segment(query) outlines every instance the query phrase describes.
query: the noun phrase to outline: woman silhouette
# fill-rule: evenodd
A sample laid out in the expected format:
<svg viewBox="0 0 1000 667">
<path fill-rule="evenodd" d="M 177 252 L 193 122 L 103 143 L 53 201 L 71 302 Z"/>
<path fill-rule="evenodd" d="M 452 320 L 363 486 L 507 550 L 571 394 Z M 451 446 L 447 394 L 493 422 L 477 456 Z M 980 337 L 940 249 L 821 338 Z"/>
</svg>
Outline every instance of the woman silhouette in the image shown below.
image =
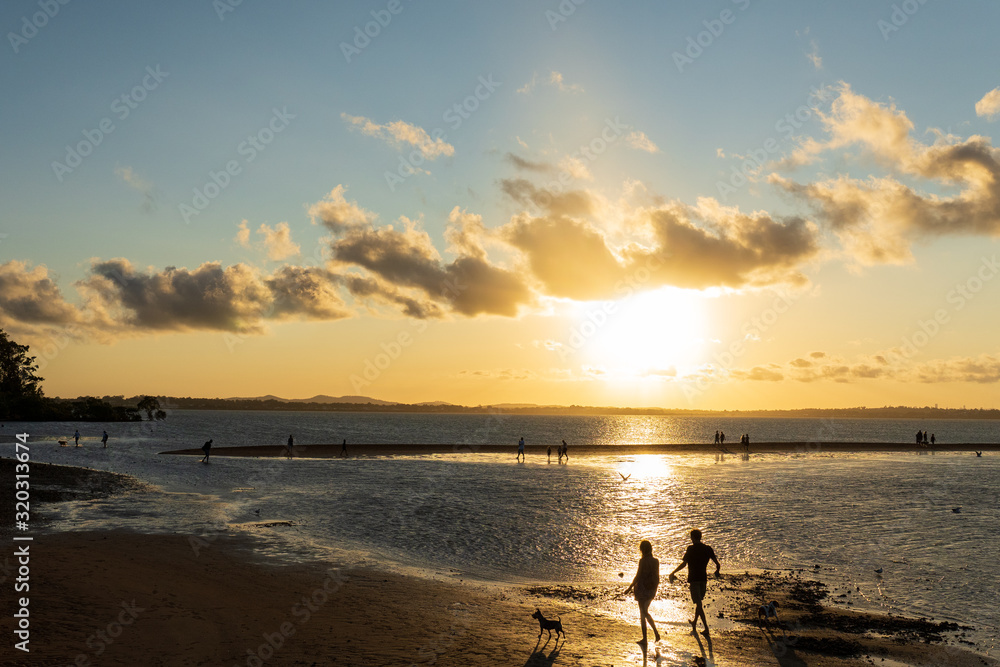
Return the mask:
<svg viewBox="0 0 1000 667">
<path fill-rule="evenodd" d="M 659 560 L 653 557 L 651 543 L 644 539 L 639 546 L 642 555 L 639 561 L 636 575 L 632 582 L 626 590 L 625 594 L 632 592 L 639 606 L 642 632 L 642 640 L 637 643 L 644 648 L 647 646 L 647 631 L 646 627 L 647 619 L 654 632 L 654 641 L 658 642 L 660 638 L 653 619 L 648 610 L 650 604 L 655 597 L 659 582 Z"/>
</svg>

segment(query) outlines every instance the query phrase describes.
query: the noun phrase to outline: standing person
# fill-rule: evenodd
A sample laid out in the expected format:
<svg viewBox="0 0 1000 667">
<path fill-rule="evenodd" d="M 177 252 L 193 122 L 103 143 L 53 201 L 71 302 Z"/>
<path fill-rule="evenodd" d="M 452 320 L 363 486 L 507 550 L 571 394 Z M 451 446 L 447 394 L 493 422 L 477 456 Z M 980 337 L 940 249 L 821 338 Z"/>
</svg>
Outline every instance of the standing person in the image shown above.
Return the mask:
<svg viewBox="0 0 1000 667">
<path fill-rule="evenodd" d="M 918 431 L 916 435 L 916 444 L 920 445 L 921 443 L 922 445 L 922 431 Z"/>
<path fill-rule="evenodd" d="M 80 438 L 80 433 L 78 429 L 75 432 L 74 436 L 75 444 L 76 448 L 81 446 L 79 442 Z"/>
<path fill-rule="evenodd" d="M 547 461 L 550 465 L 551 461 L 551 446 L 548 446 L 547 451 Z M 561 453 L 560 455 L 560 461 L 561 459 Z"/>
<path fill-rule="evenodd" d="M 637 642 L 645 651 L 647 644 L 647 632 L 646 625 L 648 621 L 654 632 L 654 642 L 658 642 L 660 638 L 653 619 L 648 610 L 649 606 L 655 597 L 659 582 L 659 561 L 652 554 L 652 547 L 650 541 L 644 540 L 638 545 L 642 554 L 638 564 L 636 575 L 624 594 L 634 593 L 634 597 L 639 606 L 642 632 L 642 639 Z"/>
<path fill-rule="evenodd" d="M 720 431 L 717 430 L 715 433 L 715 439 L 714 444 L 719 445 L 720 443 Z"/>
<path fill-rule="evenodd" d="M 292 458 L 293 454 L 294 439 L 292 435 L 289 435 L 287 442 L 286 451 L 286 458 Z"/>
<path fill-rule="evenodd" d="M 565 458 L 567 463 L 568 463 L 568 446 L 565 440 L 562 440 L 562 454 Z"/>
<path fill-rule="evenodd" d="M 720 445 L 723 446 L 724 446 L 725 440 L 725 433 L 720 431 Z"/>
<path fill-rule="evenodd" d="M 695 606 L 695 618 L 690 621 L 693 633 L 697 631 L 697 621 L 700 616 L 704 625 L 703 635 L 707 637 L 709 633 L 708 625 L 702 602 L 707 588 L 707 565 L 710 560 L 716 564 L 715 577 L 719 576 L 721 566 L 713 550 L 709 545 L 702 543 L 702 532 L 695 528 L 690 534 L 692 544 L 688 546 L 681 563 L 669 574 L 669 580 L 672 584 L 676 580 L 675 573 L 687 566 L 688 568 L 688 579 L 691 598 Z"/>
<path fill-rule="evenodd" d="M 205 454 L 202 460 L 203 463 L 207 463 L 210 455 L 210 451 L 212 446 L 213 441 L 211 438 L 209 441 L 205 442 L 201 449 Z"/>
<path fill-rule="evenodd" d="M 105 431 L 104 429 L 102 439 L 103 447 L 107 449 L 107 444 L 109 436 L 106 430 Z"/>
<path fill-rule="evenodd" d="M 342 444 L 342 448 L 340 454 L 340 456 L 346 458 L 349 456 L 347 450 L 346 439 L 344 439 Z"/>
<path fill-rule="evenodd" d="M 935 435 L 932 433 L 930 437 L 930 443 L 932 446 L 935 445 L 936 441 Z"/>
<path fill-rule="evenodd" d="M 516 460 L 523 462 L 524 456 L 524 450 L 525 444 L 524 439 L 525 438 L 521 437 L 518 444 L 518 451 Z"/>
</svg>

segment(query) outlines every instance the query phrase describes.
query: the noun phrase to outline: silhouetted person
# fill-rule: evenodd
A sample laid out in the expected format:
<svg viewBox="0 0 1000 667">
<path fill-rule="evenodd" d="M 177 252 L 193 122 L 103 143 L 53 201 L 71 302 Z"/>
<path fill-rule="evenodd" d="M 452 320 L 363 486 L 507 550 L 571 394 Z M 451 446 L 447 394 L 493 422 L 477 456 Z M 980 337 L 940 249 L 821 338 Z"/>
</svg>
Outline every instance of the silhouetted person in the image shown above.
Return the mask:
<svg viewBox="0 0 1000 667">
<path fill-rule="evenodd" d="M 520 437 L 518 445 L 518 451 L 516 461 L 523 461 L 525 455 L 524 450 L 525 445 L 523 437 Z"/>
<path fill-rule="evenodd" d="M 930 437 L 930 444 L 933 445 L 936 443 L 936 439 L 934 434 L 932 433 Z"/>
<path fill-rule="evenodd" d="M 79 442 L 80 438 L 80 434 L 79 430 L 76 430 L 74 436 L 75 443 L 76 447 L 80 447 L 81 446 Z"/>
<path fill-rule="evenodd" d="M 714 444 L 718 445 L 719 443 L 720 445 L 720 432 L 717 430 L 715 433 L 715 439 Z"/>
<path fill-rule="evenodd" d="M 923 435 L 922 431 L 918 431 L 916 435 L 916 444 L 920 445 L 921 443 L 922 445 Z"/>
<path fill-rule="evenodd" d="M 347 450 L 346 439 L 344 439 L 342 444 L 342 448 L 340 454 L 342 457 L 346 458 L 349 456 Z"/>
<path fill-rule="evenodd" d="M 551 461 L 551 446 L 548 446 L 547 451 L 547 461 L 550 465 Z M 560 453 L 560 461 L 561 459 L 561 451 Z"/>
<path fill-rule="evenodd" d="M 636 574 L 632 582 L 625 591 L 626 595 L 632 591 L 639 606 L 642 632 L 642 639 L 637 643 L 645 650 L 647 643 L 647 619 L 654 632 L 654 641 L 658 642 L 660 638 L 653 619 L 648 610 L 649 606 L 655 597 L 659 581 L 659 561 L 652 554 L 652 547 L 649 541 L 643 540 L 639 546 L 642 555 L 639 561 Z"/>
<path fill-rule="evenodd" d="M 292 458 L 293 454 L 294 439 L 292 435 L 289 435 L 287 442 L 286 453 L 286 458 Z"/>
<path fill-rule="evenodd" d="M 565 457 L 567 464 L 568 462 L 568 446 L 565 440 L 562 440 L 562 456 Z"/>
<path fill-rule="evenodd" d="M 708 636 L 709 630 L 706 616 L 702 604 L 707 588 L 707 564 L 711 561 L 716 564 L 715 576 L 719 576 L 721 566 L 712 548 L 701 542 L 702 537 L 701 530 L 693 529 L 690 534 L 692 544 L 688 546 L 681 563 L 668 575 L 671 583 L 675 580 L 675 573 L 687 566 L 688 570 L 688 579 L 691 598 L 695 605 L 695 615 L 694 620 L 690 621 L 692 632 L 696 632 L 698 617 L 702 619 L 705 628 L 702 634 Z"/>
<path fill-rule="evenodd" d="M 103 433 L 102 439 L 103 447 L 107 449 L 107 444 L 109 436 L 107 432 L 106 429 Z"/>
<path fill-rule="evenodd" d="M 926 433 L 926 430 L 923 434 L 923 444 L 925 445 L 929 444 L 927 431 Z"/>
<path fill-rule="evenodd" d="M 212 446 L 213 441 L 211 438 L 209 441 L 205 442 L 201 449 L 205 454 L 202 460 L 203 463 L 207 463 L 210 455 L 210 451 Z"/>
<path fill-rule="evenodd" d="M 724 445 L 725 439 L 725 433 L 720 431 L 720 445 Z"/>
</svg>

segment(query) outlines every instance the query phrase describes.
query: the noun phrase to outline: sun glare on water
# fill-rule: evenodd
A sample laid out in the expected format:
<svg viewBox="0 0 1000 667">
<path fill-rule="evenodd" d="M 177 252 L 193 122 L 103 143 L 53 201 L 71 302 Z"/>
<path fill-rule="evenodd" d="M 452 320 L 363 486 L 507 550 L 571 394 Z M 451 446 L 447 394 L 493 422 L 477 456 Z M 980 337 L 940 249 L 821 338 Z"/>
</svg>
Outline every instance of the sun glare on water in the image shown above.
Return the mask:
<svg viewBox="0 0 1000 667">
<path fill-rule="evenodd" d="M 698 291 L 673 288 L 662 288 L 605 305 L 601 312 L 589 310 L 585 316 L 591 324 L 592 334 L 585 347 L 587 362 L 614 376 L 649 377 L 669 377 L 682 374 L 696 368 L 701 363 L 706 337 L 704 298 Z"/>
</svg>

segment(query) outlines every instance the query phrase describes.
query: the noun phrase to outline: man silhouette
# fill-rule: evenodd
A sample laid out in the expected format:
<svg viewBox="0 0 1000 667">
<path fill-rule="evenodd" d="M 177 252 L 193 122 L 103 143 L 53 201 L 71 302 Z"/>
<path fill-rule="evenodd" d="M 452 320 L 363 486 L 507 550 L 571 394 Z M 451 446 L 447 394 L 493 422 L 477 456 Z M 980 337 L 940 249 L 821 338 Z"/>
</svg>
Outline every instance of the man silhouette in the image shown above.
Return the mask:
<svg viewBox="0 0 1000 667">
<path fill-rule="evenodd" d="M 716 564 L 715 577 L 719 576 L 721 566 L 712 547 L 701 542 L 702 534 L 700 530 L 695 529 L 690 532 L 692 544 L 688 546 L 681 563 L 669 574 L 669 580 L 672 584 L 676 579 L 675 573 L 687 566 L 688 568 L 688 579 L 691 598 L 695 605 L 695 618 L 690 621 L 693 633 L 697 631 L 697 621 L 700 616 L 704 626 L 703 635 L 707 637 L 709 633 L 707 618 L 703 608 L 703 601 L 707 587 L 707 565 L 710 560 Z"/>
</svg>

